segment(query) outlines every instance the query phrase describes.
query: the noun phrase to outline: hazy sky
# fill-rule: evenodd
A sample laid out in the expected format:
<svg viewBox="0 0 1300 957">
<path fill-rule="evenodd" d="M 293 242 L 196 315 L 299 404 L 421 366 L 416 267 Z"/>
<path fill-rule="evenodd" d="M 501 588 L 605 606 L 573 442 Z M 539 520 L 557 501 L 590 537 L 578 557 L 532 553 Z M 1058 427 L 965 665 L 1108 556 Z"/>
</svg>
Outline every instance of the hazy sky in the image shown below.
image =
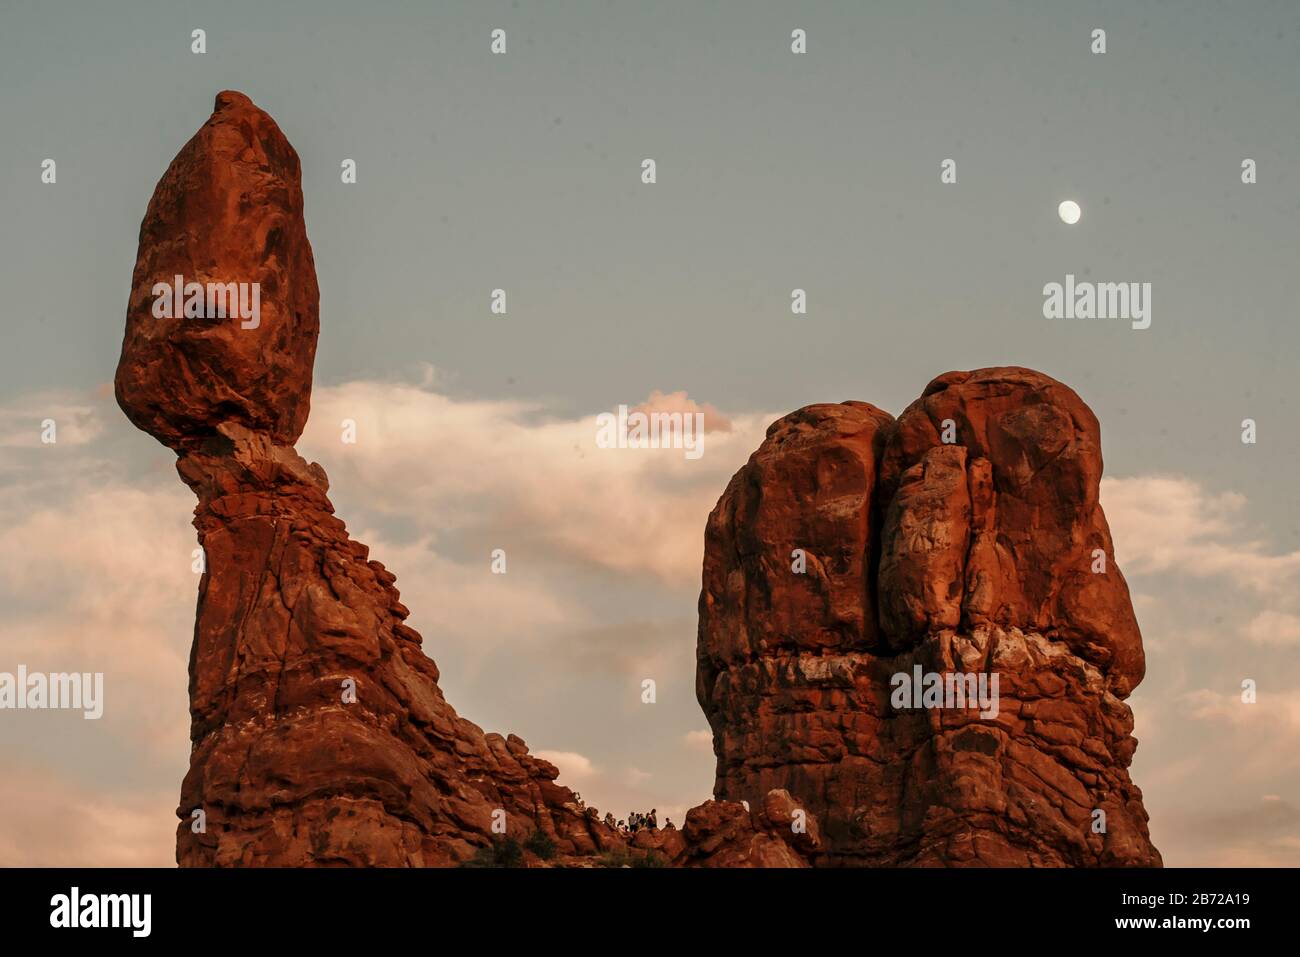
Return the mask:
<svg viewBox="0 0 1300 957">
<path fill-rule="evenodd" d="M 1300 497 L 1292 378 L 1299 346 L 1294 278 L 1300 243 L 1300 8 L 1293 3 L 592 2 L 39 4 L 2 0 L 0 19 L 0 280 L 6 302 L 0 401 L 0 670 L 104 670 L 107 715 L 0 712 L 0 863 L 171 863 L 176 796 L 187 762 L 186 662 L 194 612 L 192 497 L 175 476 L 170 453 L 128 424 L 110 398 L 140 220 L 156 181 L 226 88 L 240 89 L 274 117 L 302 157 L 307 224 L 320 280 L 322 325 L 312 419 L 299 448 L 329 471 L 337 511 L 395 574 L 451 702 L 468 718 L 554 753 L 569 782 L 602 809 L 685 808 L 710 796 L 713 762 L 693 688 L 695 616 L 704 516 L 774 417 L 811 402 L 863 399 L 897 413 L 943 371 L 1013 363 L 1043 370 L 1074 387 L 1101 418 L 1107 470 L 1103 498 L 1146 639 L 1149 675 L 1132 700 L 1140 743 L 1133 770 L 1167 864 L 1300 863 Z M 591 447 L 596 413 L 678 391 L 728 418 L 697 464 L 672 453 L 603 453 Z M 1043 319 L 1042 287 L 1069 274 L 1086 280 L 1152 283 L 1152 326 Z M 1065 227 L 1055 212 L 1066 197 L 1082 204 L 1082 222 Z M 487 555 L 506 547 L 510 574 L 490 576 Z M 1243 677 L 1260 681 L 1258 705 L 1236 700 Z M 339 444 L 340 418 L 359 421 L 358 445 Z M 507 289 L 509 315 L 489 314 L 489 292 Z M 807 289 L 808 315 L 790 315 L 790 289 Z M 639 682 L 657 678 L 659 704 L 640 704 Z M 507 30 L 508 53 L 489 54 L 489 32 Z M 59 443 L 39 443 L 45 417 L 59 421 Z M 807 30 L 808 53 L 790 53 L 791 29 Z M 1245 417 L 1258 422 L 1258 444 L 1240 442 Z M 1092 29 L 1106 29 L 1107 53 L 1090 53 Z M 645 157 L 657 160 L 658 183 L 640 183 Z M 357 184 L 339 182 L 344 158 L 357 161 Z M 1258 183 L 1241 183 L 1242 159 L 1257 161 Z M 957 183 L 939 183 L 943 159 L 956 160 Z M 57 160 L 57 183 L 40 182 L 44 158 Z M 207 31 L 207 53 L 191 53 L 193 29 Z"/>
</svg>

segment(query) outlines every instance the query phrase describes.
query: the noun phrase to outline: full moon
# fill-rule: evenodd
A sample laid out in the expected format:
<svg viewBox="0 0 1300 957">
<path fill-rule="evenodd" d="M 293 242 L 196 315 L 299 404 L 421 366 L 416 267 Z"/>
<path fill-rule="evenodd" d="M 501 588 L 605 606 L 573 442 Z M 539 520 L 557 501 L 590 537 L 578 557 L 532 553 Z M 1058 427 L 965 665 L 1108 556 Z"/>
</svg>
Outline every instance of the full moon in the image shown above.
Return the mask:
<svg viewBox="0 0 1300 957">
<path fill-rule="evenodd" d="M 1072 225 L 1077 223 L 1081 217 L 1081 208 L 1078 203 L 1072 200 L 1065 200 L 1060 203 L 1058 209 L 1058 213 L 1062 221 L 1067 224 Z"/>
</svg>

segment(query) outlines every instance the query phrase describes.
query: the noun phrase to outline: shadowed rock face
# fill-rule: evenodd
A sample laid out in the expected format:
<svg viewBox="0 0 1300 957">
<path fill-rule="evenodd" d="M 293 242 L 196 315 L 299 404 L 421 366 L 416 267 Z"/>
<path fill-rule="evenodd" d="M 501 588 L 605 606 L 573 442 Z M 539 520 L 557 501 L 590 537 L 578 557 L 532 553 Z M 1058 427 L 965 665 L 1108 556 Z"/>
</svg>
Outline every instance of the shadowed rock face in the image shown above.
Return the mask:
<svg viewBox="0 0 1300 957">
<path fill-rule="evenodd" d="M 1016 367 L 941 375 L 897 420 L 864 402 L 811 406 L 780 419 L 726 490 L 708 520 L 698 643 L 697 695 L 714 731 L 718 798 L 752 801 L 783 787 L 820 819 L 824 857 L 828 864 L 1048 866 L 1158 865 L 1139 791 L 1126 772 L 1136 745 L 1127 697 L 1144 675 L 1141 638 L 1097 495 L 1102 466 L 1098 420 L 1072 390 L 1042 374 Z M 897 674 L 912 674 L 998 677 L 998 714 L 981 716 L 976 708 L 911 708 L 891 699 Z"/>
<path fill-rule="evenodd" d="M 622 843 L 588 814 L 571 791 L 556 784 L 557 768 L 529 754 L 522 739 L 486 733 L 454 712 L 438 688 L 438 671 L 410 627 L 392 575 L 349 535 L 328 501 L 326 473 L 293 450 L 308 415 L 318 318 L 318 293 L 311 250 L 306 236 L 298 157 L 274 122 L 241 93 L 223 92 L 210 119 L 179 153 L 157 186 L 143 221 L 115 393 L 130 421 L 178 453 L 177 472 L 198 497 L 194 520 L 205 555 L 190 668 L 192 754 L 179 806 L 177 861 L 182 865 L 449 865 L 491 842 L 494 812 L 503 812 L 508 834 L 521 838 L 538 828 L 554 838 L 561 854 L 586 854 Z M 154 318 L 152 287 L 177 275 L 188 281 L 261 283 L 261 324 L 246 329 L 238 318 Z M 205 831 L 194 831 L 196 809 L 205 812 Z"/>
<path fill-rule="evenodd" d="M 731 868 L 805 868 L 816 862 L 822 846 L 817 819 L 785 790 L 769 791 L 760 803 L 748 808 L 740 802 L 710 801 L 688 810 L 682 830 L 658 829 L 637 831 L 632 838 L 630 847 L 663 855 L 666 863 L 674 867 Z"/>
</svg>

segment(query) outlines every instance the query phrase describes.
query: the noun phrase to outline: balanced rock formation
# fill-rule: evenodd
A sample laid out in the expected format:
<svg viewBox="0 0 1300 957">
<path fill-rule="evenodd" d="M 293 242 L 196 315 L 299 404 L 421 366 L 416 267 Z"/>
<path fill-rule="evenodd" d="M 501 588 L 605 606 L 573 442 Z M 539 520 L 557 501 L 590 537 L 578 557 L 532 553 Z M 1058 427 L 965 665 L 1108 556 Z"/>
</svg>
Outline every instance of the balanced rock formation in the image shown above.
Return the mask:
<svg viewBox="0 0 1300 957">
<path fill-rule="evenodd" d="M 1016 367 L 941 375 L 898 419 L 861 402 L 809 406 L 774 422 L 761 446 L 728 485 L 707 523 L 697 656 L 697 695 L 714 732 L 717 798 L 753 801 L 782 788 L 821 820 L 823 865 L 1159 866 L 1139 791 L 1127 774 L 1135 746 L 1132 714 L 1124 700 L 1144 676 L 1142 641 L 1097 495 L 1102 468 L 1099 422 L 1074 391 L 1047 376 Z"/>
<path fill-rule="evenodd" d="M 592 854 L 624 843 L 557 782 L 557 768 L 530 754 L 520 738 L 487 733 L 455 713 L 439 690 L 437 665 L 424 653 L 389 573 L 333 514 L 325 472 L 293 449 L 307 419 L 318 325 L 318 293 L 311 248 L 305 232 L 299 158 L 273 120 L 241 93 L 222 92 L 208 121 L 178 154 L 158 184 L 144 217 L 116 383 L 117 401 L 132 422 L 178 453 L 178 474 L 199 498 L 194 520 L 205 555 L 190 668 L 192 754 L 180 799 L 177 858 L 181 865 L 332 865 L 437 866 L 465 861 L 502 831 L 521 839 L 540 828 L 564 854 Z M 190 282 L 203 287 L 188 317 L 180 302 L 157 308 L 165 287 L 179 283 L 188 305 Z M 229 307 L 230 297 L 258 283 L 260 313 L 253 319 Z M 214 316 L 214 286 L 228 308 Z"/>
</svg>

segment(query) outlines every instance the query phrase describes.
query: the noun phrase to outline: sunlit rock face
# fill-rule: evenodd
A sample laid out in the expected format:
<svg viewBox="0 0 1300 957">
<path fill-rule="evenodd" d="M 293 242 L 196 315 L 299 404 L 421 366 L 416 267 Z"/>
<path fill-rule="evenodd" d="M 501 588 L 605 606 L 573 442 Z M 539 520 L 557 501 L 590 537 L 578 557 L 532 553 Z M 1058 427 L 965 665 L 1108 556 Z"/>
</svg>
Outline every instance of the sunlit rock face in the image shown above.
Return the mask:
<svg viewBox="0 0 1300 957">
<path fill-rule="evenodd" d="M 240 92 L 218 93 L 213 114 L 177 155 L 157 185 L 142 222 L 122 353 L 116 377 L 118 402 L 134 424 L 177 451 L 198 446 L 222 422 L 235 422 L 287 446 L 295 443 L 307 420 L 318 329 L 318 292 L 313 257 L 304 222 L 299 157 L 274 121 Z M 224 293 L 231 282 L 259 290 L 257 326 L 249 319 L 209 316 L 208 284 Z M 174 287 L 178 277 L 202 287 L 203 316 L 185 315 L 182 303 L 170 303 L 169 315 L 159 317 L 157 284 Z"/>
<path fill-rule="evenodd" d="M 897 419 L 865 403 L 810 406 L 781 419 L 725 491 L 707 524 L 696 691 L 714 731 L 717 800 L 688 812 L 681 832 L 648 832 L 635 847 L 681 866 L 1158 864 L 1138 791 L 1126 773 L 1136 744 L 1125 699 L 1143 676 L 1142 642 L 1097 497 L 1101 463 L 1098 422 L 1071 389 L 1028 369 L 994 369 L 941 376 Z M 205 556 L 190 665 L 192 755 L 178 805 L 177 858 L 182 865 L 450 865 L 466 860 L 498 837 L 545 833 L 567 861 L 626 846 L 515 735 L 486 734 L 447 704 L 388 570 L 334 517 L 324 470 L 293 450 L 308 413 L 319 316 L 315 269 L 304 223 L 299 158 L 273 120 L 243 95 L 229 91 L 159 181 L 143 221 L 115 393 L 131 421 L 177 453 L 177 472 L 198 497 L 194 521 Z M 926 708 L 920 685 L 900 697 L 897 676 L 970 676 L 975 706 Z"/>
<path fill-rule="evenodd" d="M 941 375 L 897 419 L 863 402 L 810 406 L 773 423 L 760 447 L 729 484 L 707 522 L 697 653 L 697 695 L 714 731 L 717 798 L 753 801 L 782 788 L 820 819 L 823 863 L 920 866 L 1159 866 L 1140 795 L 1127 772 L 1135 747 L 1132 714 L 1124 700 L 1144 676 L 1141 637 L 1097 495 L 1102 468 L 1099 422 L 1074 391 L 1043 374 L 1017 367 Z M 921 691 L 932 675 L 947 692 L 927 702 Z"/>
<path fill-rule="evenodd" d="M 318 286 L 304 222 L 299 158 L 274 121 L 241 93 L 222 92 L 210 117 L 163 174 L 145 213 L 116 382 L 118 402 L 132 422 L 178 453 L 178 474 L 199 498 L 194 521 L 205 554 L 190 667 L 192 753 L 178 808 L 177 858 L 180 865 L 334 865 L 435 866 L 461 862 L 504 832 L 520 840 L 539 829 L 555 840 L 559 854 L 580 856 L 623 844 L 556 781 L 557 768 L 531 755 L 521 738 L 485 733 L 444 701 L 434 662 L 425 655 L 389 571 L 334 517 L 325 472 L 292 449 L 308 416 L 318 324 Z M 258 316 L 211 315 L 208 282 L 258 289 Z M 160 286 L 174 286 L 203 285 L 198 316 L 159 306 Z"/>
</svg>

